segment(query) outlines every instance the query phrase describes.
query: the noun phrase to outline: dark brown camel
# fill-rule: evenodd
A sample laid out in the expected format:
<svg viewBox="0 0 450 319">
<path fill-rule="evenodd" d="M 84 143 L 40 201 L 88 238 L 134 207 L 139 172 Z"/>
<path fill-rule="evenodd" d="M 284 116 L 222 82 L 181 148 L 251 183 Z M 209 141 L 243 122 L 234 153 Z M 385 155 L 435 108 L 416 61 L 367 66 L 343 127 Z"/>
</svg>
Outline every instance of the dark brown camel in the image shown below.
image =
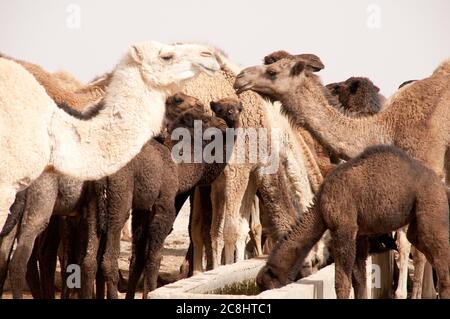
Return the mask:
<svg viewBox="0 0 450 319">
<path fill-rule="evenodd" d="M 155 217 L 152 212 L 149 217 L 147 212 L 143 217 L 142 212 L 137 212 L 137 215 L 133 209 L 132 223 L 133 233 L 133 249 L 132 262 L 130 265 L 130 274 L 127 297 L 133 299 L 137 281 L 145 267 L 145 277 L 147 282 L 147 286 L 150 291 L 156 288 L 157 279 L 161 250 L 164 238 L 160 244 L 155 243 L 154 234 L 156 230 L 155 226 Z M 200 163 L 180 163 L 176 165 L 176 174 L 178 177 L 178 186 L 176 203 L 180 206 L 179 197 L 190 194 L 197 186 L 206 187 L 210 185 L 222 172 L 228 159 L 227 157 L 225 161 L 208 163 L 204 162 Z M 225 154 L 227 149 L 226 132 L 226 128 L 237 128 L 242 107 L 241 103 L 237 99 L 229 98 L 225 98 L 215 102 L 211 102 L 210 106 L 217 117 L 224 120 L 227 126 L 210 120 L 216 117 L 211 117 L 205 114 L 201 115 L 204 128 L 213 127 L 220 128 L 223 141 L 223 151 Z M 186 121 L 186 116 L 193 113 L 198 115 L 198 109 L 183 112 L 174 122 L 171 126 L 171 130 L 177 127 L 188 128 L 193 135 L 193 122 L 190 120 Z M 172 227 L 173 221 L 167 220 L 169 229 Z M 172 147 L 172 142 L 166 142 L 170 150 Z M 146 296 L 147 291 L 144 291 L 144 299 Z M 208 216 L 203 216 L 206 221 Z M 151 249 L 156 246 L 157 250 Z"/>
<path fill-rule="evenodd" d="M 156 287 L 162 245 L 171 228 L 177 213 L 188 196 L 193 185 L 210 183 L 221 173 L 227 162 L 214 164 L 192 163 L 176 164 L 172 159 L 170 150 L 173 146 L 169 136 L 164 134 L 158 138 L 165 141 L 166 145 L 154 140 L 149 141 L 137 156 L 121 170 L 105 179 L 96 183 L 96 195 L 90 205 L 94 209 L 99 206 L 99 213 L 89 212 L 87 222 L 89 242 L 82 266 L 82 298 L 92 297 L 92 289 L 97 270 L 97 264 L 101 263 L 101 271 L 106 282 L 108 298 L 117 298 L 118 268 L 117 262 L 120 246 L 120 232 L 131 208 L 133 212 L 132 222 L 133 234 L 133 256 L 131 262 L 127 297 L 132 298 L 145 263 L 148 287 L 152 290 Z M 167 116 L 174 118 L 170 112 L 189 108 L 178 117 L 174 123 L 167 123 L 170 132 L 177 128 L 186 128 L 190 130 L 196 119 L 202 121 L 204 129 L 211 127 L 219 128 L 224 134 L 226 126 L 222 119 L 209 116 L 198 109 L 198 100 L 180 93 L 167 99 Z M 104 232 L 104 249 L 98 249 L 101 239 L 98 233 L 98 223 Z M 179 174 L 183 174 L 183 178 L 179 180 Z M 101 297 L 101 291 L 96 296 Z"/>
<path fill-rule="evenodd" d="M 449 201 L 446 187 L 434 172 L 409 156 L 403 151 L 390 146 L 376 146 L 367 149 L 360 155 L 339 166 L 324 181 L 310 210 L 302 216 L 286 237 L 277 244 L 270 255 L 267 263 L 258 275 L 257 282 L 261 289 L 272 289 L 288 284 L 295 278 L 299 267 L 309 251 L 327 229 L 331 232 L 335 265 L 335 290 L 338 298 L 349 298 L 352 284 L 357 298 L 366 298 L 366 260 L 368 253 L 368 238 L 374 236 L 396 230 L 408 224 L 408 240 L 424 254 L 437 271 L 439 282 L 439 293 L 441 298 L 450 298 L 449 249 Z"/>
</svg>

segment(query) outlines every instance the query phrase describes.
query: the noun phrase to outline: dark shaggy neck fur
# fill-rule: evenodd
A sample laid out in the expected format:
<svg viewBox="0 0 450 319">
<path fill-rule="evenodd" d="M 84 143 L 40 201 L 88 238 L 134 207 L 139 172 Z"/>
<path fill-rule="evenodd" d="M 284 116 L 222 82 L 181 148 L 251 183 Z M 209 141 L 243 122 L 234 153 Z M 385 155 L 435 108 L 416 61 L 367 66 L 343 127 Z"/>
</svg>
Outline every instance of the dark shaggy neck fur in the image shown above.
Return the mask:
<svg viewBox="0 0 450 319">
<path fill-rule="evenodd" d="M 78 111 L 74 109 L 65 103 L 58 103 L 57 106 L 64 111 L 70 115 L 80 120 L 89 120 L 97 116 L 100 112 L 100 111 L 104 109 L 105 105 L 102 101 L 92 106 L 81 112 Z"/>
</svg>

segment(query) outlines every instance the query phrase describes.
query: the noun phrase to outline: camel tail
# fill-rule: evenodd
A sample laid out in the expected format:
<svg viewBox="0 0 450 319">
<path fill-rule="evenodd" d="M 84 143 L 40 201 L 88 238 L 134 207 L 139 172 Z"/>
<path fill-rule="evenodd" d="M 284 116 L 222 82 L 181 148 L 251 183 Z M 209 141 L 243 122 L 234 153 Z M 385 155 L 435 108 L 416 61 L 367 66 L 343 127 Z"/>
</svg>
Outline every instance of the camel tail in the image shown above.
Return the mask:
<svg viewBox="0 0 450 319">
<path fill-rule="evenodd" d="M 19 192 L 16 196 L 15 203 L 11 206 L 10 211 L 10 213 L 7 218 L 4 225 L 2 230 L 0 233 L 0 237 L 3 237 L 8 235 L 20 221 L 23 215 L 23 213 L 25 209 L 27 191 L 26 190 Z"/>
<path fill-rule="evenodd" d="M 446 191 L 449 205 L 450 208 L 450 188 L 448 187 L 446 187 Z"/>
<path fill-rule="evenodd" d="M 96 201 L 97 210 L 97 231 L 99 234 L 106 233 L 108 224 L 108 220 L 107 197 L 107 188 L 108 184 L 107 182 L 107 178 L 96 181 L 94 184 L 94 189 Z"/>
</svg>

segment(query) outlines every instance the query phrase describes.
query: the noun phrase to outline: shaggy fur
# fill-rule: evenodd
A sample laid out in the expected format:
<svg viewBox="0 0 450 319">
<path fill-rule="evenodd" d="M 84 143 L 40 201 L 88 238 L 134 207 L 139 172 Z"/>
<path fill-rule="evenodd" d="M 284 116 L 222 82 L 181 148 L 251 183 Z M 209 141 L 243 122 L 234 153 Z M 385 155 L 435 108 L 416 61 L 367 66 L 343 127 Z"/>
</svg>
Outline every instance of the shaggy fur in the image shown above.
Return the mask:
<svg viewBox="0 0 450 319">
<path fill-rule="evenodd" d="M 367 149 L 359 156 L 340 166 L 327 177 L 315 199 L 315 203 L 283 240 L 279 242 L 270 255 L 266 265 L 258 274 L 257 282 L 261 289 L 276 288 L 289 283 L 295 278 L 299 266 L 311 248 L 328 228 L 331 232 L 335 265 L 335 290 L 338 298 L 349 298 L 353 282 L 356 298 L 366 298 L 366 259 L 368 255 L 368 237 L 392 231 L 409 224 L 408 239 L 425 254 L 436 270 L 439 278 L 439 292 L 441 298 L 450 298 L 449 247 L 449 217 L 447 189 L 434 172 L 410 157 L 404 152 L 393 147 L 385 146 L 378 146 Z"/>
<path fill-rule="evenodd" d="M 314 75 L 305 68 L 305 63 L 294 61 L 290 59 L 284 59 L 268 66 L 262 66 L 245 69 L 234 85 L 239 90 L 252 89 L 282 101 L 284 109 L 293 122 L 304 126 L 323 144 L 344 159 L 354 157 L 367 146 L 386 143 L 395 145 L 403 149 L 435 171 L 440 177 L 444 177 L 444 169 L 447 159 L 446 154 L 449 148 L 450 132 L 449 119 L 450 79 L 447 75 L 436 74 L 428 78 L 409 84 L 401 89 L 385 103 L 385 107 L 383 111 L 371 117 L 358 119 L 347 117 L 337 110 L 330 106 L 326 97 L 323 93 L 323 86 L 318 77 Z M 270 68 L 270 74 L 274 74 L 269 82 L 266 75 Z M 430 298 L 433 293 L 428 293 Z"/>
<path fill-rule="evenodd" d="M 165 98 L 173 85 L 197 74 L 202 69 L 209 72 L 219 67 L 212 53 L 193 45 L 167 46 L 153 42 L 130 47 L 130 51 L 123 59 L 115 70 L 105 96 L 105 107 L 99 114 L 89 121 L 80 121 L 59 109 L 34 77 L 20 65 L 8 59 L 0 58 L 0 93 L 2 97 L 0 105 L 0 148 L 2 152 L 2 161 L 0 165 L 0 217 L 5 217 L 18 191 L 23 190 L 47 168 L 53 168 L 64 174 L 82 179 L 96 179 L 112 173 L 124 166 L 132 157 L 138 153 L 146 141 L 160 131 L 163 119 Z M 168 59 L 173 60 L 170 64 L 164 61 Z"/>
<path fill-rule="evenodd" d="M 47 93 L 54 101 L 58 105 L 64 104 L 69 106 L 73 110 L 81 111 L 90 105 L 94 104 L 100 100 L 104 96 L 104 92 L 109 83 L 110 79 L 106 79 L 102 81 L 96 81 L 95 83 L 84 86 L 72 76 L 66 72 L 61 71 L 53 74 L 48 72 L 38 65 L 24 61 L 9 58 L 12 60 L 23 66 L 26 70 L 32 74 L 36 79 L 45 89 Z"/>
<path fill-rule="evenodd" d="M 381 111 L 385 98 L 379 95 L 379 88 L 374 85 L 368 78 L 358 77 L 352 77 L 343 82 L 333 83 L 327 85 L 326 88 L 334 95 L 338 98 L 345 111 L 351 112 L 353 116 L 366 116 L 373 115 Z"/>
<path fill-rule="evenodd" d="M 220 263 L 222 250 L 225 246 L 225 259 L 226 263 L 234 262 L 236 255 L 236 260 L 243 260 L 245 251 L 245 242 L 248 235 L 250 213 L 255 207 L 254 202 L 257 186 L 258 168 L 267 164 L 260 163 L 236 164 L 230 163 L 222 174 L 211 187 L 212 211 L 213 212 L 211 234 L 213 257 L 213 265 L 207 269 L 217 267 Z M 233 69 L 239 69 L 223 56 L 219 59 L 222 63 L 222 71 L 210 79 L 201 75 L 195 79 L 186 82 L 185 92 L 198 98 L 205 103 L 209 103 L 213 99 L 235 96 L 232 87 L 235 77 L 235 73 L 231 71 L 229 65 Z M 271 117 L 267 115 L 268 110 L 273 111 L 273 104 L 265 101 L 255 94 L 246 93 L 239 96 L 244 108 L 241 115 L 240 128 L 266 128 L 270 131 L 272 127 L 284 128 L 284 126 L 276 123 Z M 289 158 L 296 158 L 300 165 L 292 164 L 289 173 L 299 176 L 298 180 L 303 180 L 307 175 L 302 170 L 305 166 L 303 155 L 294 154 Z M 307 202 L 311 201 L 311 187 L 307 178 L 305 184 L 294 183 L 298 188 L 295 193 L 302 194 L 301 200 Z M 198 250 L 194 261 L 194 271 L 202 271 L 202 252 Z M 196 231 L 194 224 L 191 231 L 201 233 L 200 229 Z M 197 214 L 195 206 L 192 214 Z M 204 199 L 193 203 L 205 202 Z M 291 140 L 290 143 L 296 143 L 296 140 Z"/>
<path fill-rule="evenodd" d="M 117 260 L 120 248 L 120 232 L 131 208 L 132 210 L 133 252 L 130 267 L 127 298 L 133 298 L 138 280 L 144 268 L 149 290 L 156 288 L 161 251 L 164 240 L 170 231 L 177 212 L 181 207 L 176 201 L 176 196 L 183 196 L 190 193 L 192 188 L 198 185 L 209 185 L 221 172 L 227 163 L 198 164 L 183 163 L 178 165 L 172 161 L 171 152 L 172 143 L 168 138 L 165 145 L 153 140 L 147 143 L 139 154 L 121 170 L 100 182 L 93 201 L 97 203 L 105 202 L 99 214 L 90 213 L 87 225 L 90 241 L 86 250 L 82 268 L 83 280 L 82 297 L 87 298 L 91 297 L 93 281 L 96 275 L 97 256 L 100 256 L 101 268 L 107 287 L 108 298 L 117 298 L 118 270 Z M 199 120 L 203 122 L 204 128 L 215 127 L 225 133 L 226 126 L 223 120 L 209 116 L 198 110 L 199 101 L 191 97 L 181 94 L 167 99 L 167 110 L 178 107 L 188 110 L 179 115 L 169 126 L 169 132 L 179 126 L 193 130 L 193 120 Z M 106 230 L 104 252 L 99 251 L 99 238 L 97 234 L 97 223 L 102 224 L 101 220 L 96 222 L 97 216 L 105 215 L 106 227 L 100 227 Z"/>
</svg>

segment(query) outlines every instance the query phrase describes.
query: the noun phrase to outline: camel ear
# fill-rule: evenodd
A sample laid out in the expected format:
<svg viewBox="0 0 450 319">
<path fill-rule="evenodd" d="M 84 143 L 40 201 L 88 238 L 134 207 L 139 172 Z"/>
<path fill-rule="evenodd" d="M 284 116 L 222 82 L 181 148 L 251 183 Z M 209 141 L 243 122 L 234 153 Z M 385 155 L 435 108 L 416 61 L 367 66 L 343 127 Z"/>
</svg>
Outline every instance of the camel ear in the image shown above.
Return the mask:
<svg viewBox="0 0 450 319">
<path fill-rule="evenodd" d="M 291 57 L 292 57 L 292 55 L 286 51 L 280 50 L 281 51 L 276 51 L 266 56 L 265 56 L 263 60 L 265 65 L 269 65 L 274 63 L 284 58 Z"/>
<path fill-rule="evenodd" d="M 358 80 L 354 80 L 350 85 L 349 89 L 351 94 L 355 94 L 357 91 L 359 87 L 360 83 Z"/>
<path fill-rule="evenodd" d="M 215 113 L 217 114 L 220 110 L 220 105 L 217 103 L 213 101 L 211 101 L 210 104 L 211 110 Z"/>
<path fill-rule="evenodd" d="M 323 69 L 325 67 L 319 57 L 313 54 L 301 54 L 296 56 L 299 60 L 305 62 L 308 68 L 309 69 L 313 72 L 318 72 Z"/>
<path fill-rule="evenodd" d="M 137 45 L 133 45 L 131 46 L 130 47 L 130 55 L 134 61 L 140 64 L 142 63 L 144 59 L 144 55 L 142 47 L 141 47 Z"/>
<path fill-rule="evenodd" d="M 292 68 L 290 74 L 292 76 L 297 76 L 302 73 L 302 72 L 305 68 L 305 62 L 301 61 L 299 61 L 295 63 L 295 64 Z"/>
</svg>

